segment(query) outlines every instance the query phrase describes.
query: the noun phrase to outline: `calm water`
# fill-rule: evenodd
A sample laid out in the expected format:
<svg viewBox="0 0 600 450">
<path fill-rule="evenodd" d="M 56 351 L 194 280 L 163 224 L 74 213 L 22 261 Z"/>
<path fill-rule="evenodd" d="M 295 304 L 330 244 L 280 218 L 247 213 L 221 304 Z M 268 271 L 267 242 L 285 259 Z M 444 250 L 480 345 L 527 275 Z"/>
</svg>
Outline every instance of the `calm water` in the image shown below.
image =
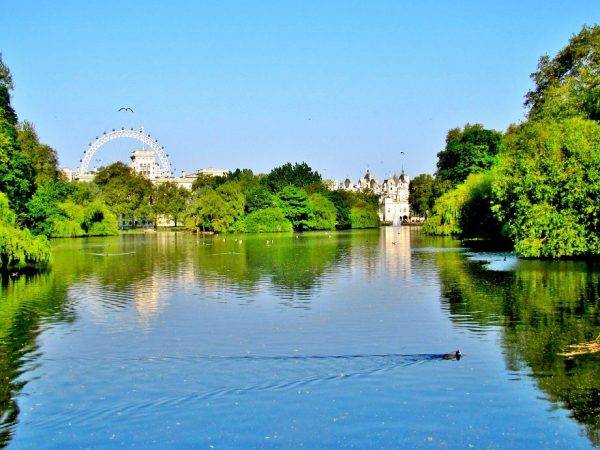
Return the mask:
<svg viewBox="0 0 600 450">
<path fill-rule="evenodd" d="M 423 237 L 417 228 L 385 229 L 361 232 L 304 234 L 300 236 L 242 236 L 243 241 L 175 234 L 55 241 L 53 271 L 33 277 L 6 282 L 0 289 L 0 444 L 16 448 L 64 447 L 344 448 L 451 447 L 466 448 L 586 448 L 600 445 L 600 355 L 568 360 L 555 355 L 568 344 L 592 339 L 600 333 L 600 266 L 589 263 L 522 261 L 501 253 L 476 253 L 460 247 L 455 240 Z M 459 361 L 442 360 L 437 355 L 461 348 L 465 356 Z"/>
</svg>

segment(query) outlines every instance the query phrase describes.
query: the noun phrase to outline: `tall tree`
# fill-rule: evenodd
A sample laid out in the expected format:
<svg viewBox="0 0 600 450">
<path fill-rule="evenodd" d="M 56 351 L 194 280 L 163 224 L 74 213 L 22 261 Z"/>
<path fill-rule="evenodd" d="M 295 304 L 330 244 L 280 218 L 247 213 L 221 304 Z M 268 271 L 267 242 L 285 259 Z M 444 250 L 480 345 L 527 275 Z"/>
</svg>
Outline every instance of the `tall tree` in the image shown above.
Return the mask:
<svg viewBox="0 0 600 450">
<path fill-rule="evenodd" d="M 428 174 L 421 174 L 411 179 L 409 187 L 409 202 L 412 213 L 414 215 L 422 217 L 427 217 L 432 209 L 434 200 L 433 191 L 435 181 L 434 177 Z"/>
<path fill-rule="evenodd" d="M 39 186 L 45 183 L 56 181 L 59 177 L 58 160 L 55 150 L 49 146 L 40 142 L 32 122 L 25 121 L 18 125 L 18 141 L 20 149 L 30 160 L 35 176 L 35 183 Z"/>
<path fill-rule="evenodd" d="M 14 86 L 11 74 L 9 69 L 2 59 L 2 55 L 0 52 L 0 118 L 3 118 L 9 122 L 13 126 L 17 124 L 17 116 L 11 105 L 11 99 L 10 94 Z"/>
<path fill-rule="evenodd" d="M 157 215 L 162 215 L 170 218 L 176 226 L 181 222 L 187 207 L 187 201 L 191 193 L 186 189 L 178 186 L 172 182 L 167 182 L 157 185 L 154 192 L 154 210 Z"/>
<path fill-rule="evenodd" d="M 319 183 L 322 181 L 321 175 L 304 162 L 294 164 L 288 163 L 274 169 L 261 181 L 274 192 L 280 191 L 287 186 L 293 186 L 301 188 L 314 184 Z"/>
<path fill-rule="evenodd" d="M 309 214 L 308 199 L 307 193 L 303 189 L 289 185 L 281 190 L 278 194 L 278 198 L 280 201 L 282 209 L 286 218 L 292 222 L 294 229 L 301 230 L 305 229 Z"/>
<path fill-rule="evenodd" d="M 600 72 L 600 26 L 584 26 L 579 33 L 571 37 L 570 42 L 552 58 L 545 54 L 539 59 L 537 71 L 531 75 L 535 85 L 526 95 L 525 105 L 530 108 L 530 117 L 537 117 L 549 109 L 557 113 L 564 112 L 565 108 L 572 113 L 581 113 L 584 117 L 600 121 L 600 80 L 598 76 Z M 562 107 L 557 109 L 557 103 Z"/>
<path fill-rule="evenodd" d="M 502 134 L 496 130 L 486 129 L 480 124 L 466 124 L 463 129 L 455 128 L 448 131 L 446 139 L 446 148 L 438 153 L 437 172 L 437 177 L 443 180 L 447 180 L 455 185 L 464 181 L 470 173 L 475 173 L 488 170 L 494 164 L 502 142 Z"/>
<path fill-rule="evenodd" d="M 94 182 L 99 186 L 102 199 L 116 215 L 121 215 L 124 220 L 131 221 L 133 226 L 139 220 L 151 218 L 152 214 L 151 208 L 153 188 L 152 183 L 146 178 L 136 173 L 128 166 L 121 162 L 117 162 L 100 169 L 94 178 Z"/>
<path fill-rule="evenodd" d="M 25 213 L 27 201 L 31 198 L 34 191 L 34 174 L 28 159 L 19 149 L 17 128 L 2 116 L 2 111 L 0 108 L 0 191 L 5 193 L 8 197 L 12 208 L 19 214 Z"/>
</svg>

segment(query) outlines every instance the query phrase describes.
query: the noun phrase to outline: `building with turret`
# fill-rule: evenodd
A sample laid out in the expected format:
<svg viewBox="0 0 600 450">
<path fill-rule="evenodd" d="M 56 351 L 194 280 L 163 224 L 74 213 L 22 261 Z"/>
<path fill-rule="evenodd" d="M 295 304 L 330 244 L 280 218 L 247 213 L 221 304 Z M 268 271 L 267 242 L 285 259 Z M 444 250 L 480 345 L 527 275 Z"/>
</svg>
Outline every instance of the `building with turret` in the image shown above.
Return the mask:
<svg viewBox="0 0 600 450">
<path fill-rule="evenodd" d="M 351 180 L 347 179 L 339 185 L 340 189 L 351 191 L 360 191 L 366 189 L 373 191 L 379 198 L 379 216 L 382 222 L 387 224 L 398 225 L 410 219 L 410 210 L 408 200 L 410 178 L 401 171 L 400 175 L 395 174 L 389 178 L 380 182 L 368 169 L 364 176 L 359 179 L 354 185 Z"/>
</svg>

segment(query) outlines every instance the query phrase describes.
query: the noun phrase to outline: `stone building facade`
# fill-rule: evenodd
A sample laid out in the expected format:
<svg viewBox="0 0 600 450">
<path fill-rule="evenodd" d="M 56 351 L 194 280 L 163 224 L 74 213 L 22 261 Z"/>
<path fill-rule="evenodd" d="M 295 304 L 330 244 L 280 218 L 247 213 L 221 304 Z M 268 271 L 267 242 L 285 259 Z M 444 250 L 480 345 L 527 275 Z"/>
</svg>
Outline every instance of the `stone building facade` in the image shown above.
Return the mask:
<svg viewBox="0 0 600 450">
<path fill-rule="evenodd" d="M 405 175 L 403 169 L 400 175 L 395 174 L 389 178 L 380 182 L 368 169 L 364 176 L 360 178 L 355 185 L 350 179 L 346 179 L 340 186 L 341 189 L 352 191 L 358 191 L 366 189 L 372 190 L 379 198 L 379 215 L 382 222 L 387 224 L 398 225 L 410 219 L 410 210 L 408 200 L 410 178 Z"/>
</svg>

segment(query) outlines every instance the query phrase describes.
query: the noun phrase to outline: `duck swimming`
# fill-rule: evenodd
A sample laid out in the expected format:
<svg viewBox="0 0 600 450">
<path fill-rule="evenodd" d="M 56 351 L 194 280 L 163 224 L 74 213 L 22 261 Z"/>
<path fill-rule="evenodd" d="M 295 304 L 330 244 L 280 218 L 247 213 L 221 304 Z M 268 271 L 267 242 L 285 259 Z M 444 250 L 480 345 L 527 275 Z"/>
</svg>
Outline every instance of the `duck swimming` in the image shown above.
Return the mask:
<svg viewBox="0 0 600 450">
<path fill-rule="evenodd" d="M 460 360 L 462 356 L 462 354 L 460 350 L 455 350 L 457 351 L 453 352 L 442 355 L 442 359 L 447 360 L 452 360 L 457 359 L 455 360 Z"/>
</svg>

